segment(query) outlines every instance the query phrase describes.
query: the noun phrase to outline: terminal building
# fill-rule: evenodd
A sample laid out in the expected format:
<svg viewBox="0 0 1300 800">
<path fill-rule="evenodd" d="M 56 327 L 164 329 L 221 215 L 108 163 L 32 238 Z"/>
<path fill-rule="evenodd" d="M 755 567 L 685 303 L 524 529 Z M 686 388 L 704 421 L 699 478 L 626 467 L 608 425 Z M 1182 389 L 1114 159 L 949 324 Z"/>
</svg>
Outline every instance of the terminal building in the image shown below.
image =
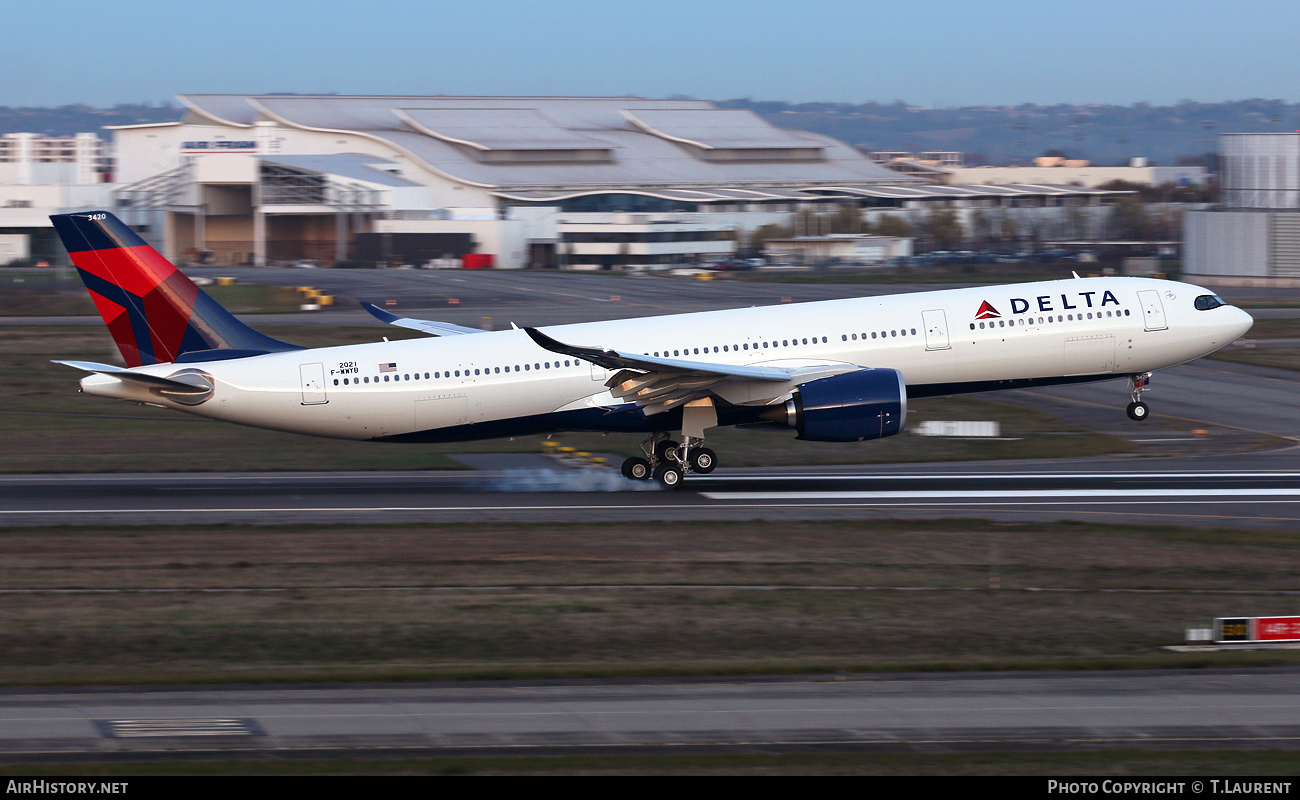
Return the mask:
<svg viewBox="0 0 1300 800">
<path fill-rule="evenodd" d="M 1300 133 L 1233 133 L 1220 135 L 1221 192 L 1218 207 L 1184 214 L 1183 237 L 1183 275 L 1198 277 L 1207 283 L 1248 283 L 1260 285 L 1300 285 Z"/>
<path fill-rule="evenodd" d="M 845 204 L 861 208 L 866 215 L 900 214 L 916 221 L 938 205 L 968 216 L 993 208 L 1020 215 L 1035 209 L 1055 213 L 1067 205 L 1101 206 L 1108 193 L 1068 186 L 936 186 L 882 167 L 854 148 L 823 135 L 776 128 L 749 111 L 720 109 L 705 101 L 608 98 L 409 97 L 265 95 L 184 95 L 185 116 L 178 122 L 115 127 L 118 213 L 173 259 L 256 264 L 295 259 L 421 264 L 474 255 L 474 263 L 506 268 L 545 267 L 592 269 L 663 265 L 725 258 L 763 224 L 790 225 L 797 211 L 832 214 Z"/>
</svg>

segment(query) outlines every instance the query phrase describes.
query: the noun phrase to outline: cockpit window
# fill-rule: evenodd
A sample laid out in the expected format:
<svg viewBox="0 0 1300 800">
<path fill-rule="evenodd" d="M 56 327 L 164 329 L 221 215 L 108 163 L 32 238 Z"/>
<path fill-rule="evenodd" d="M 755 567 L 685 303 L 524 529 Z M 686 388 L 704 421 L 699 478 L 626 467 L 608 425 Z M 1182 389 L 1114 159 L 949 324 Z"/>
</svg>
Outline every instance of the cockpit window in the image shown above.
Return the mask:
<svg viewBox="0 0 1300 800">
<path fill-rule="evenodd" d="M 1203 295 L 1197 297 L 1194 302 L 1194 305 L 1197 310 L 1208 310 L 1222 306 L 1227 305 L 1222 299 L 1215 295 Z"/>
</svg>

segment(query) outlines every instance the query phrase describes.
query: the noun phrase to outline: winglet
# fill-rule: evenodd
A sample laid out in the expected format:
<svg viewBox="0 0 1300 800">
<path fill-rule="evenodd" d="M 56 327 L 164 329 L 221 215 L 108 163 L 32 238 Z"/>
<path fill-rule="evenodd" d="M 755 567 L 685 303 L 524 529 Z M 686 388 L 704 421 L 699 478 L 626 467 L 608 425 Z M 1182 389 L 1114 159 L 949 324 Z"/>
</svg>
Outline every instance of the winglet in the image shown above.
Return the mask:
<svg viewBox="0 0 1300 800">
<path fill-rule="evenodd" d="M 538 346 L 555 353 L 567 355 L 576 355 L 576 353 L 570 352 L 576 348 L 564 344 L 542 333 L 534 327 L 524 327 L 523 330 Z"/>
<path fill-rule="evenodd" d="M 582 359 L 611 370 L 632 368 L 643 372 L 664 371 L 680 373 L 697 373 L 715 376 L 772 381 L 788 381 L 791 377 L 791 370 L 778 367 L 731 365 L 670 358 L 654 357 L 642 354 L 623 353 L 604 347 L 587 347 L 564 344 L 533 328 L 525 327 L 524 331 L 540 347 L 549 351 Z"/>
<path fill-rule="evenodd" d="M 415 319 L 392 314 L 370 303 L 362 301 L 360 305 L 370 314 L 386 324 L 420 331 L 433 336 L 441 336 L 483 333 L 488 331 L 441 322 Z"/>
<path fill-rule="evenodd" d="M 371 303 L 361 301 L 360 304 L 366 311 L 376 318 L 385 323 L 390 325 L 395 324 L 403 318 L 379 308 Z"/>
<path fill-rule="evenodd" d="M 525 326 L 524 331 L 538 346 L 555 353 L 579 358 L 596 364 L 606 369 L 617 369 L 624 365 L 618 353 L 612 352 L 605 348 L 595 348 L 564 344 L 542 333 L 535 328 Z"/>
</svg>

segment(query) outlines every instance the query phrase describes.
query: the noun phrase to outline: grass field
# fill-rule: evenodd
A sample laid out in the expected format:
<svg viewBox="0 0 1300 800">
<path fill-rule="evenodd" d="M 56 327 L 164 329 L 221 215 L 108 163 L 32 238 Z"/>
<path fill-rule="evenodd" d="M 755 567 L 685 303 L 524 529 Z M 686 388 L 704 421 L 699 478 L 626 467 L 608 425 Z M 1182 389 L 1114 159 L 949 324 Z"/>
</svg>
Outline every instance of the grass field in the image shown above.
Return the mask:
<svg viewBox="0 0 1300 800">
<path fill-rule="evenodd" d="M 1263 319 L 1256 319 L 1251 329 L 1244 338 L 1249 339 L 1285 339 L 1300 338 L 1300 318 L 1267 318 Z"/>
<path fill-rule="evenodd" d="M 1216 360 L 1266 367 L 1291 370 L 1300 370 L 1300 350 L 1288 347 L 1274 348 L 1253 348 L 1231 347 L 1212 354 L 1209 358 Z"/>
<path fill-rule="evenodd" d="M 928 522 L 864 519 L 858 522 L 761 522 L 610 525 L 180 526 L 1 529 L 0 684 L 407 680 L 1012 668 L 1108 668 L 1300 663 L 1297 652 L 1178 654 L 1160 650 L 1216 616 L 1290 613 L 1300 582 L 1293 567 L 1300 552 L 1300 533 L 1141 527 L 1125 529 L 1079 523 L 1003 524 L 961 519 Z"/>
</svg>

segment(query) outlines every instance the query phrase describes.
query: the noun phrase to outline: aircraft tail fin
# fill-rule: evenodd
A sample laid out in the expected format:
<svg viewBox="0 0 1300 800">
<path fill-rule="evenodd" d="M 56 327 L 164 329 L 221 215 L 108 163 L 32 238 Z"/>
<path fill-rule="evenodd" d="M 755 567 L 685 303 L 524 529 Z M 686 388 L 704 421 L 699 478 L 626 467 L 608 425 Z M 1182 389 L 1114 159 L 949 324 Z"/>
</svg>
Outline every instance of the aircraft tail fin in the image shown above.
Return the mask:
<svg viewBox="0 0 1300 800">
<path fill-rule="evenodd" d="M 302 349 L 256 332 L 229 313 L 113 214 L 101 211 L 51 216 L 52 222 L 128 366 L 176 362 L 189 353 L 193 360 L 203 360 L 205 350 L 210 358 L 242 356 Z"/>
</svg>

